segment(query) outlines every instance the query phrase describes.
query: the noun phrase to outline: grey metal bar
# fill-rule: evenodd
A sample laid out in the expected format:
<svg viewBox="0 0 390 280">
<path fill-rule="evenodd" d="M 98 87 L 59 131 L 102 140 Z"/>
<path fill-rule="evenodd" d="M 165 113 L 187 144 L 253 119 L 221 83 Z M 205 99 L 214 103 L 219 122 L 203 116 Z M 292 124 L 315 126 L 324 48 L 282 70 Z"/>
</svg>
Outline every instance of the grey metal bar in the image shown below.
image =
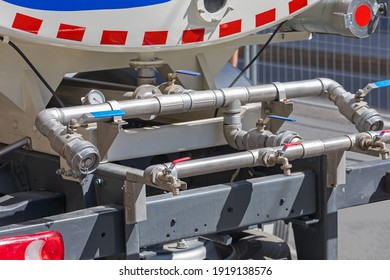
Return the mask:
<svg viewBox="0 0 390 280">
<path fill-rule="evenodd" d="M 31 142 L 30 138 L 26 137 L 13 143 L 6 146 L 0 149 L 0 157 L 5 155 L 16 150 L 26 146 L 29 146 Z"/>
<path fill-rule="evenodd" d="M 88 259 L 120 254 L 127 252 L 129 259 L 137 256 L 137 249 L 130 243 L 139 239 L 139 247 L 167 242 L 182 238 L 225 231 L 280 219 L 292 218 L 315 213 L 316 209 L 315 195 L 315 174 L 307 172 L 288 177 L 277 175 L 229 184 L 225 184 L 186 191 L 175 197 L 169 194 L 156 196 L 147 198 L 147 208 L 148 216 L 147 220 L 139 223 L 135 227 L 129 226 L 124 229 L 124 217 L 123 206 L 100 206 L 32 221 L 22 224 L 0 227 L 0 236 L 9 236 L 50 230 L 58 230 L 63 234 L 66 248 L 65 259 Z"/>
<path fill-rule="evenodd" d="M 315 215 L 311 215 L 308 219 L 313 219 L 313 223 L 304 219 L 299 223 L 293 223 L 295 242 L 298 258 L 303 260 L 326 259 L 337 259 L 338 255 L 338 217 L 337 210 L 338 202 L 335 189 L 327 188 L 327 174 L 329 171 L 329 167 L 326 162 L 327 158 L 324 157 L 318 158 L 319 164 L 317 172 L 316 196 L 317 210 Z M 307 224 L 304 223 L 306 220 Z"/>
<path fill-rule="evenodd" d="M 315 213 L 317 209 L 316 204 L 316 176 L 311 172 L 297 173 L 291 176 L 276 175 L 229 184 L 219 185 L 182 192 L 178 197 L 170 194 L 148 198 L 147 206 L 148 216 L 147 221 L 139 223 L 140 233 L 140 246 L 147 246 L 189 237 L 227 231 L 281 219 L 288 219 Z"/>
<path fill-rule="evenodd" d="M 339 201 L 338 209 L 347 208 L 390 199 L 390 194 L 386 189 L 386 174 L 390 169 L 390 160 L 384 161 L 372 161 L 359 163 L 351 166 L 347 166 L 346 175 L 346 184 L 339 187 L 335 190 Z"/>
<path fill-rule="evenodd" d="M 126 180 L 126 176 L 127 174 L 131 174 L 133 179 L 132 182 L 138 183 L 142 183 L 144 182 L 143 175 L 143 170 L 138 169 L 118 164 L 110 163 L 103 163 L 102 165 L 101 163 L 95 173 L 96 176 L 107 176 L 124 181 Z"/>
</svg>

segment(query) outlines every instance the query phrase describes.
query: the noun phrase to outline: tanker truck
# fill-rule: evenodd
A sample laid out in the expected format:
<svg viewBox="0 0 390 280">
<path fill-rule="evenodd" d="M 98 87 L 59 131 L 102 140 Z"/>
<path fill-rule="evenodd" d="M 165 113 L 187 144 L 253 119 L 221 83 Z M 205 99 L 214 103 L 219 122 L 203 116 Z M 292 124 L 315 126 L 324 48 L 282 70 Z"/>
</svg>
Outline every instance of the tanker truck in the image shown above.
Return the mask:
<svg viewBox="0 0 390 280">
<path fill-rule="evenodd" d="M 389 81 L 373 82 L 360 89 L 346 89 L 337 81 L 324 77 L 315 77 L 309 80 L 253 84 L 241 71 L 226 62 L 241 46 L 258 45 L 263 47 L 254 60 L 271 44 L 310 40 L 315 33 L 333 34 L 362 40 L 374 33 L 381 18 L 387 11 L 387 3 L 374 0 L 283 0 L 279 1 L 235 0 L 77 0 L 3 0 L 0 6 L 0 259 L 252 259 L 261 258 L 288 259 L 292 257 L 286 238 L 286 224 L 292 229 L 298 259 L 338 259 L 337 226 L 338 210 L 390 199 L 388 148 L 390 137 L 381 114 L 366 103 L 365 98 L 370 92 L 390 85 Z M 343 118 L 353 125 L 354 132 L 328 138 L 326 134 L 307 140 L 297 131 L 283 129 L 286 123 L 294 121 L 294 100 L 312 96 L 325 96 Z M 353 165 L 347 164 L 346 153 L 351 152 L 379 157 Z M 263 230 L 272 224 L 274 231 Z"/>
</svg>

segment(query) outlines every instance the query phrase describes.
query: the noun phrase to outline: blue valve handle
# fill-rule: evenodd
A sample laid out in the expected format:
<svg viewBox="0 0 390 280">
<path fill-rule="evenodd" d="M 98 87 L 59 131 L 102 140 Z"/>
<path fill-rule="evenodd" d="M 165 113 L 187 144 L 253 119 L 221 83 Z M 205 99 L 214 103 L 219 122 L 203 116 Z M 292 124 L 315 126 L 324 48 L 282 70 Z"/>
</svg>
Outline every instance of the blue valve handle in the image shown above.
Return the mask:
<svg viewBox="0 0 390 280">
<path fill-rule="evenodd" d="M 388 87 L 390 86 L 390 80 L 384 80 L 382 81 L 374 82 L 375 86 L 377 86 L 377 88 L 381 88 Z"/>
<path fill-rule="evenodd" d="M 197 77 L 201 76 L 201 73 L 193 71 L 185 70 L 176 70 L 175 72 L 179 74 L 181 74 L 193 76 Z"/>
<path fill-rule="evenodd" d="M 371 83 L 366 86 L 361 90 L 358 93 L 359 96 L 363 97 L 365 96 L 373 90 L 378 88 L 382 88 L 389 87 L 390 85 L 390 80 L 382 80 L 384 81 L 379 81 Z"/>
<path fill-rule="evenodd" d="M 292 122 L 296 122 L 296 119 L 279 116 L 273 115 L 271 115 L 266 116 L 271 119 L 274 119 L 283 121 Z"/>
</svg>

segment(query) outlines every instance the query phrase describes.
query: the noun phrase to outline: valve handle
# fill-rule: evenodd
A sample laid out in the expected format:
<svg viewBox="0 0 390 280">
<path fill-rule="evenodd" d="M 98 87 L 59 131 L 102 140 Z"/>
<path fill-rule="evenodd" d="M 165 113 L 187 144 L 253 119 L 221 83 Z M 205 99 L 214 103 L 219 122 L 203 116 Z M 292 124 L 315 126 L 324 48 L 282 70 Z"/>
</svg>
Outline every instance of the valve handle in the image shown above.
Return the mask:
<svg viewBox="0 0 390 280">
<path fill-rule="evenodd" d="M 193 71 L 187 70 L 176 70 L 175 72 L 178 74 L 180 74 L 192 76 L 197 77 L 201 76 L 201 73 Z"/>
<path fill-rule="evenodd" d="M 390 133 L 390 130 L 382 130 L 378 136 L 377 136 L 380 140 L 386 133 Z"/>
<path fill-rule="evenodd" d="M 298 146 L 303 144 L 300 142 L 292 142 L 294 143 L 289 143 L 284 145 L 281 151 L 282 151 L 282 153 L 286 152 L 287 149 L 292 146 Z"/>
<path fill-rule="evenodd" d="M 169 169 L 173 169 L 176 165 L 176 164 L 187 161 L 191 160 L 191 158 L 189 157 L 182 157 L 184 158 L 180 158 L 173 161 L 172 162 L 169 168 Z"/>
<path fill-rule="evenodd" d="M 275 115 L 268 115 L 267 117 L 271 119 L 274 119 L 283 121 L 292 122 L 296 122 L 297 120 L 293 118 L 284 117 Z"/>
<path fill-rule="evenodd" d="M 359 97 L 364 97 L 373 90 L 379 88 L 381 88 L 390 87 L 390 80 L 382 80 L 384 81 L 379 81 L 371 83 L 366 86 L 362 89 L 358 91 L 357 95 L 361 96 Z"/>
<path fill-rule="evenodd" d="M 283 121 L 292 122 L 296 122 L 296 119 L 285 117 L 274 115 L 267 115 L 266 117 L 260 124 L 265 126 L 271 119 L 279 120 Z"/>
</svg>

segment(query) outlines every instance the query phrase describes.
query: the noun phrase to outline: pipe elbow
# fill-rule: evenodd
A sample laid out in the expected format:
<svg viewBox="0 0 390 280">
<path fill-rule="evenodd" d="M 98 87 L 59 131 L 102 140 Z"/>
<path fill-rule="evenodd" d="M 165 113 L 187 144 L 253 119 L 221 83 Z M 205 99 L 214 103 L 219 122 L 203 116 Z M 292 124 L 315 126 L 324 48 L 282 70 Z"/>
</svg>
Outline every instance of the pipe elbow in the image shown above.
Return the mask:
<svg viewBox="0 0 390 280">
<path fill-rule="evenodd" d="M 39 113 L 35 120 L 35 125 L 40 133 L 45 136 L 47 137 L 49 135 L 50 131 L 54 126 L 58 126 L 60 125 L 62 126 L 60 119 L 61 119 L 61 112 L 56 108 L 51 108 L 42 111 Z"/>
<path fill-rule="evenodd" d="M 331 97 L 337 94 L 340 94 L 339 89 L 342 93 L 346 92 L 346 91 L 343 86 L 336 81 L 328 78 L 316 78 L 321 82 L 323 89 L 323 93 L 329 94 L 330 96 Z"/>
<path fill-rule="evenodd" d="M 65 158 L 69 167 L 73 170 L 82 174 L 89 174 L 96 170 L 100 162 L 100 155 L 98 149 L 92 144 L 82 138 L 80 134 L 74 133 L 69 133 L 66 126 L 62 124 L 63 120 L 63 115 L 59 109 L 55 108 L 50 108 L 40 112 L 36 118 L 35 123 L 38 130 L 43 136 L 47 137 L 53 150 L 57 152 L 61 157 Z"/>
<path fill-rule="evenodd" d="M 229 145 L 230 146 L 235 149 L 241 150 L 245 149 L 243 145 L 242 141 L 238 141 L 241 139 L 242 140 L 247 132 L 242 130 L 242 126 L 241 124 L 237 124 L 235 125 L 224 125 L 223 127 L 223 131 L 225 139 Z"/>
</svg>

